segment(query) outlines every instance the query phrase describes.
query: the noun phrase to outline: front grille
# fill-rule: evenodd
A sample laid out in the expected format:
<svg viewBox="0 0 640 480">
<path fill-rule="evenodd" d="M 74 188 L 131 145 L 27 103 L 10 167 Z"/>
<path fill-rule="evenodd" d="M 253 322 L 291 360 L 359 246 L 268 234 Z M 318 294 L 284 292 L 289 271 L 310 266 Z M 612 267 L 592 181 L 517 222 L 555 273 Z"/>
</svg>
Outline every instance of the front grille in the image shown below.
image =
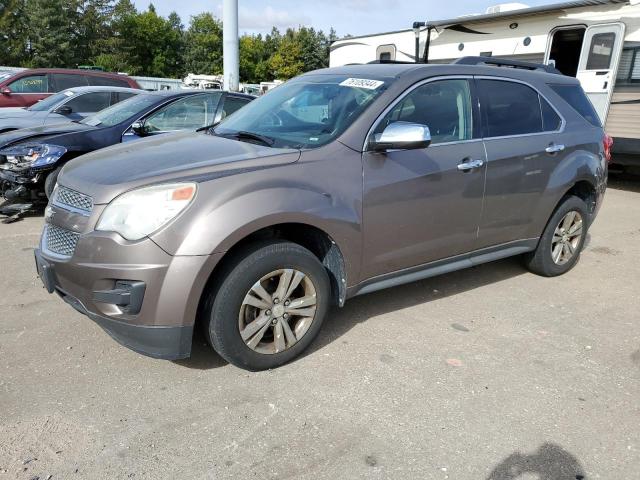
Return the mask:
<svg viewBox="0 0 640 480">
<path fill-rule="evenodd" d="M 57 187 L 54 202 L 64 208 L 65 206 L 80 210 L 84 212 L 90 213 L 93 206 L 92 198 L 89 196 L 68 188 L 60 186 Z"/>
<path fill-rule="evenodd" d="M 45 228 L 45 246 L 47 250 L 56 254 L 69 257 L 73 255 L 77 243 L 79 238 L 79 234 L 48 223 Z"/>
</svg>

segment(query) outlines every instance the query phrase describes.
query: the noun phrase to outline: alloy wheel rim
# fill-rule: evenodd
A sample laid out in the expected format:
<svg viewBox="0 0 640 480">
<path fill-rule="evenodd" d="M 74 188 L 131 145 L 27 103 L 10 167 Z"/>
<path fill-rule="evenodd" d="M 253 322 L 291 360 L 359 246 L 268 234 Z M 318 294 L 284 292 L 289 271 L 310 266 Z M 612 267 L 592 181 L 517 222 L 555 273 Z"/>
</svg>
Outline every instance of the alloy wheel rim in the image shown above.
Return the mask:
<svg viewBox="0 0 640 480">
<path fill-rule="evenodd" d="M 238 318 L 238 324 L 241 337 L 248 347 L 261 354 L 273 354 L 280 353 L 294 346 L 306 334 L 315 318 L 317 307 L 316 289 L 310 278 L 301 271 L 286 268 L 273 271 L 265 275 L 252 286 L 243 299 Z"/>
<path fill-rule="evenodd" d="M 551 244 L 551 254 L 553 262 L 558 265 L 563 265 L 570 261 L 577 252 L 583 233 L 583 219 L 581 214 L 576 211 L 570 211 L 561 219 L 554 232 Z"/>
</svg>

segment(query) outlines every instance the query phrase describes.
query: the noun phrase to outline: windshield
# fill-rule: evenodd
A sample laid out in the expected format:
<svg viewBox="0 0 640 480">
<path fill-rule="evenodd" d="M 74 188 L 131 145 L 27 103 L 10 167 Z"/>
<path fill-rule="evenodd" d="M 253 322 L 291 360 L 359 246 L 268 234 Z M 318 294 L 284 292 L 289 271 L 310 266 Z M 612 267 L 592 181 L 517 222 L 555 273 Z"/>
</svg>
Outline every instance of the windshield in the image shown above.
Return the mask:
<svg viewBox="0 0 640 480">
<path fill-rule="evenodd" d="M 116 104 L 93 115 L 88 117 L 80 122 L 81 123 L 93 126 L 101 126 L 108 127 L 113 126 L 126 120 L 133 116 L 137 116 L 147 108 L 158 102 L 161 97 L 157 95 L 148 95 L 140 94 Z"/>
<path fill-rule="evenodd" d="M 27 108 L 27 110 L 32 111 L 47 111 L 61 103 L 68 98 L 74 95 L 73 91 L 68 90 L 50 96 L 46 98 Z"/>
<path fill-rule="evenodd" d="M 12 74 L 13 73 L 4 72 L 0 72 L 0 80 L 2 80 L 11 76 Z"/>
<path fill-rule="evenodd" d="M 330 142 L 344 132 L 389 85 L 391 79 L 379 80 L 348 77 L 344 75 L 313 75 L 286 83 L 272 90 L 267 94 L 252 102 L 224 120 L 213 132 L 216 135 L 242 138 L 248 141 L 257 140 L 256 135 L 263 138 L 261 142 L 275 147 L 290 148 L 315 148 Z"/>
</svg>

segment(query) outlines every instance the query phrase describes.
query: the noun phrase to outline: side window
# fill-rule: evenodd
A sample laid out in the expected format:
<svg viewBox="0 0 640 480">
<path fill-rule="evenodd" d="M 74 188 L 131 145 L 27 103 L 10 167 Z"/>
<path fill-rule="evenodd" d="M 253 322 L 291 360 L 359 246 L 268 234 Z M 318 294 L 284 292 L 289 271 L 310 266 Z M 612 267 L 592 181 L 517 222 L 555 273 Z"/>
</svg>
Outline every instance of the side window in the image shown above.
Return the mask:
<svg viewBox="0 0 640 480">
<path fill-rule="evenodd" d="M 457 141 L 469 140 L 473 138 L 473 120 L 471 94 L 468 80 L 459 80 L 443 80 L 431 82 L 418 87 L 412 91 L 397 104 L 392 109 L 377 126 L 374 133 L 381 133 L 389 124 L 400 121 L 416 123 L 428 126 L 430 130 L 433 144 Z"/>
<path fill-rule="evenodd" d="M 48 83 L 48 79 L 46 75 L 32 75 L 30 76 L 23 77 L 13 82 L 8 85 L 12 92 L 17 93 L 45 93 L 49 92 Z"/>
<path fill-rule="evenodd" d="M 605 33 L 596 34 L 592 37 L 586 68 L 589 70 L 609 69 L 611 62 L 616 35 L 614 32 L 607 32 Z"/>
<path fill-rule="evenodd" d="M 217 104 L 213 97 L 209 95 L 197 95 L 180 99 L 162 108 L 147 118 L 145 124 L 150 132 L 161 132 L 183 130 L 193 130 L 213 123 Z"/>
<path fill-rule="evenodd" d="M 69 74 L 52 74 L 52 80 L 56 91 L 66 90 L 64 89 L 79 87 L 88 85 L 86 79 L 83 75 Z"/>
<path fill-rule="evenodd" d="M 137 95 L 136 93 L 128 92 L 114 92 L 113 95 L 112 100 L 112 104 L 115 104 L 132 97 L 133 96 Z"/>
<path fill-rule="evenodd" d="M 487 137 L 496 137 L 537 133 L 543 131 L 541 105 L 538 93 L 531 88 L 523 84 L 508 81 L 496 80 L 480 80 L 479 84 L 483 95 L 483 102 L 482 106 L 486 116 Z"/>
<path fill-rule="evenodd" d="M 241 108 L 247 104 L 251 100 L 244 98 L 232 96 L 227 96 L 224 101 L 222 109 L 222 115 L 221 119 L 223 119 Z"/>
<path fill-rule="evenodd" d="M 111 96 L 110 92 L 95 92 L 81 95 L 69 101 L 64 105 L 71 108 L 73 113 L 92 113 L 97 112 L 106 108 L 110 105 Z"/>
<path fill-rule="evenodd" d="M 100 86 L 123 87 L 130 87 L 130 86 L 125 79 L 121 79 L 109 77 L 93 76 L 89 75 L 88 78 L 89 85 L 94 86 Z"/>
<path fill-rule="evenodd" d="M 544 98 L 540 96 L 540 104 L 542 112 L 543 131 L 547 132 L 551 132 L 559 130 L 562 124 L 562 120 L 555 110 L 551 106 Z"/>
<path fill-rule="evenodd" d="M 591 124 L 597 127 L 601 127 L 602 126 L 598 115 L 583 90 L 579 85 L 550 85 L 551 88 L 576 111 Z"/>
</svg>

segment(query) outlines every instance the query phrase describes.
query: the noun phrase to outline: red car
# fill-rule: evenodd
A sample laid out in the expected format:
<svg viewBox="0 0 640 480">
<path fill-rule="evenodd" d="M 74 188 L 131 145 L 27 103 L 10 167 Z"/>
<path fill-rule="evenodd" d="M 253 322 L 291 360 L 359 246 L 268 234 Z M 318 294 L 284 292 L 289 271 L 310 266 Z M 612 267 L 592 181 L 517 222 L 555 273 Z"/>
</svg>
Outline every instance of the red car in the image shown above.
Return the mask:
<svg viewBox="0 0 640 480">
<path fill-rule="evenodd" d="M 54 93 L 70 88 L 85 86 L 112 86 L 134 88 L 141 88 L 135 80 L 125 75 L 89 70 L 55 69 L 30 69 L 3 76 L 0 73 L 0 107 L 25 107 L 30 106 Z"/>
</svg>

